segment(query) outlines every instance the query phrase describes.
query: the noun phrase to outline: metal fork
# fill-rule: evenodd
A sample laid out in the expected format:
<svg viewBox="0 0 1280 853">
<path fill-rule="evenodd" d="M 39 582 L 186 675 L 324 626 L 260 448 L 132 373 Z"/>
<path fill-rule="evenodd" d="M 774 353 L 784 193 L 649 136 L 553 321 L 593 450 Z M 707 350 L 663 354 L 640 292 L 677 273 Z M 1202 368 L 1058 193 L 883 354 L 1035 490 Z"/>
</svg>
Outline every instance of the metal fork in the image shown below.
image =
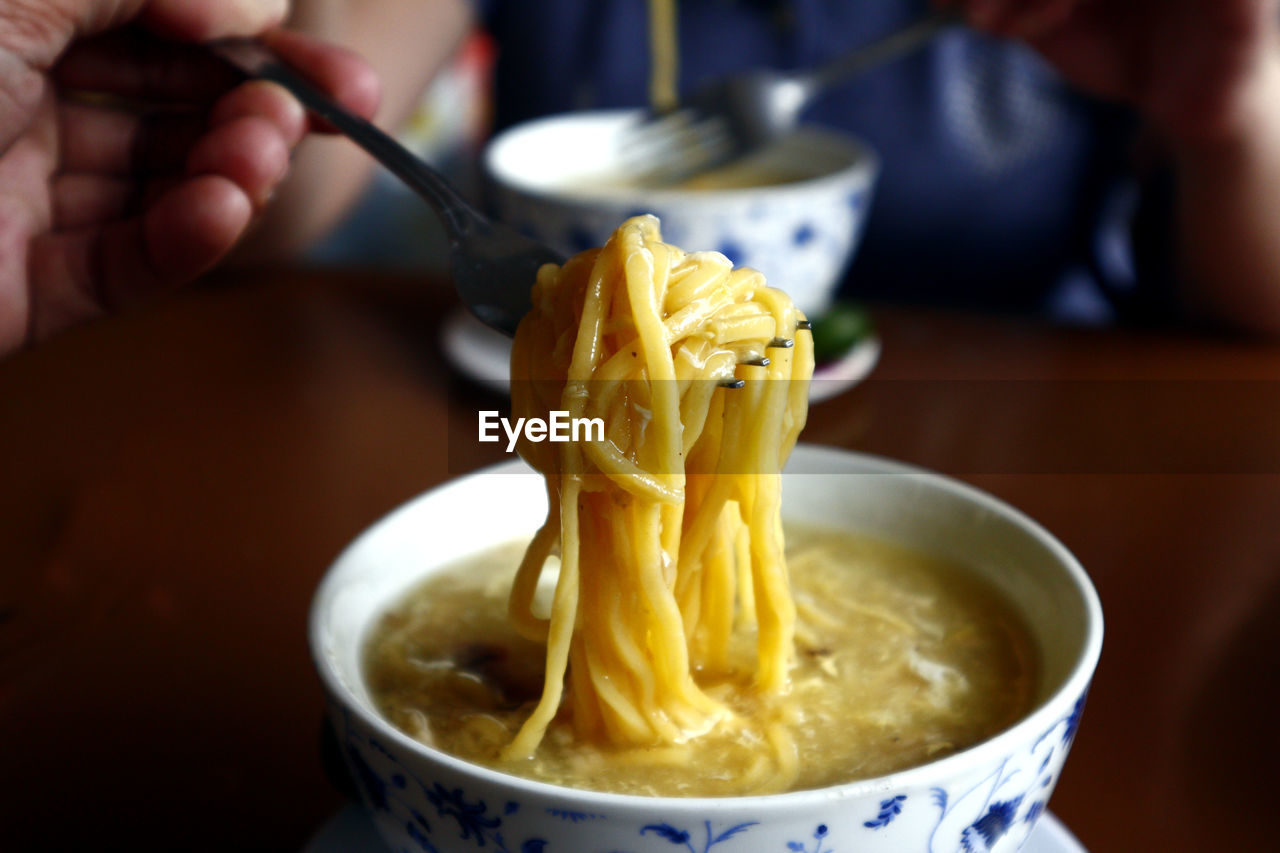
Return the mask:
<svg viewBox="0 0 1280 853">
<path fill-rule="evenodd" d="M 624 135 L 619 144 L 622 160 L 649 185 L 670 185 L 734 160 L 777 139 L 794 128 L 802 111 L 826 89 L 855 75 L 906 54 L 927 42 L 942 29 L 962 21 L 961 15 L 950 9 L 929 15 L 884 38 L 808 71 L 786 72 L 762 69 L 721 77 L 699 87 L 670 112 L 646 117 Z"/>
<path fill-rule="evenodd" d="M 563 256 L 550 248 L 484 216 L 461 197 L 441 175 L 373 124 L 348 112 L 259 42 L 248 40 L 226 40 L 213 46 L 212 51 L 249 78 L 272 81 L 284 87 L 307 108 L 360 146 L 432 206 L 446 229 L 450 248 L 450 261 L 455 289 L 470 311 L 483 323 L 511 337 L 521 319 L 531 306 L 530 293 L 538 268 L 545 263 L 563 263 Z"/>
</svg>

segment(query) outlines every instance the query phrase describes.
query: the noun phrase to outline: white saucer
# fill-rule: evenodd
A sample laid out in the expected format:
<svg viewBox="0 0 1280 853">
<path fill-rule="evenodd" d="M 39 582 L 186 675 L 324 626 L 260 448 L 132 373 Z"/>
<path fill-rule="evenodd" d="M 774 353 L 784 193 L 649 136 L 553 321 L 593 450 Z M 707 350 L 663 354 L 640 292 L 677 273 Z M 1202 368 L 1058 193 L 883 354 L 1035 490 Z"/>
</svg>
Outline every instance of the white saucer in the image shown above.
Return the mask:
<svg viewBox="0 0 1280 853">
<path fill-rule="evenodd" d="M 462 375 L 497 393 L 505 395 L 509 393 L 509 367 L 511 343 L 509 338 L 484 325 L 464 309 L 456 309 L 445 321 L 442 328 L 442 344 L 445 355 Z M 878 361 L 881 349 L 880 338 L 870 337 L 856 345 L 838 361 L 824 365 L 815 371 L 810 388 L 810 401 L 815 403 L 831 398 L 854 386 L 870 373 Z"/>
<path fill-rule="evenodd" d="M 303 853 L 359 853 L 364 850 L 373 853 L 386 853 L 387 849 L 377 833 L 372 822 L 363 808 L 353 804 L 346 807 L 327 822 L 304 848 Z M 1021 849 L 1020 853 L 1088 853 L 1085 849 L 1054 815 L 1045 811 L 1038 820 L 1034 829 Z"/>
<path fill-rule="evenodd" d="M 505 395 L 509 394 L 511 339 L 482 323 L 466 310 L 458 307 L 447 317 L 442 328 L 442 347 L 447 358 L 462 375 L 495 392 Z"/>
<path fill-rule="evenodd" d="M 815 369 L 810 386 L 809 398 L 811 403 L 817 403 L 835 397 L 856 385 L 870 374 L 878 362 L 881 351 L 881 343 L 879 337 L 871 336 L 857 343 L 838 360 L 820 366 Z"/>
</svg>

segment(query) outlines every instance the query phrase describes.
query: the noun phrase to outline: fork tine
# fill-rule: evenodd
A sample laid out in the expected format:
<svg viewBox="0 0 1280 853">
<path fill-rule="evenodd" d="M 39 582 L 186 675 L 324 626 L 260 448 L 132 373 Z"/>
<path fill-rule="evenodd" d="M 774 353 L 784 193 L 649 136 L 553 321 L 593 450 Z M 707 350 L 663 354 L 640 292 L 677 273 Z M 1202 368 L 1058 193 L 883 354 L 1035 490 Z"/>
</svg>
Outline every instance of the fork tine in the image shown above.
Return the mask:
<svg viewBox="0 0 1280 853">
<path fill-rule="evenodd" d="M 695 128 L 676 128 L 666 132 L 661 136 L 655 135 L 650 138 L 627 144 L 620 152 L 620 161 L 632 165 L 649 165 L 656 169 L 721 156 L 724 152 L 732 150 L 732 141 L 725 131 L 710 125 L 701 125 Z"/>
<path fill-rule="evenodd" d="M 625 132 L 618 145 L 619 158 L 625 168 L 635 172 L 641 181 L 650 185 L 663 186 L 676 183 L 692 175 L 728 161 L 736 155 L 734 138 L 726 122 L 720 117 L 707 118 L 691 109 L 681 109 L 650 121 L 638 123 Z"/>
<path fill-rule="evenodd" d="M 697 119 L 691 109 L 683 108 L 660 114 L 646 114 L 623 129 L 619 151 L 625 151 L 631 148 L 647 148 L 670 138 L 696 123 Z"/>
</svg>

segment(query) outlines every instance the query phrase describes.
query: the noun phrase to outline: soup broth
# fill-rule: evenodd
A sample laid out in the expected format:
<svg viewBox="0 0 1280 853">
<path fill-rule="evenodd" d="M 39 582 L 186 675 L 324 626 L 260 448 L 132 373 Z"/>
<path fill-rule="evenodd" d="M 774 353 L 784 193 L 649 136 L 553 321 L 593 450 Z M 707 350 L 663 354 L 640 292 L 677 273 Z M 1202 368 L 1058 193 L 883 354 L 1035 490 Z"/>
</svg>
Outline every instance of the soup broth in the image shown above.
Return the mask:
<svg viewBox="0 0 1280 853">
<path fill-rule="evenodd" d="M 545 649 L 518 636 L 507 622 L 505 598 L 526 543 L 512 543 L 466 560 L 426 581 L 385 615 L 372 633 L 366 649 L 366 680 L 379 710 L 395 725 L 418 740 L 477 764 L 559 785 L 649 796 L 728 796 L 776 792 L 778 743 L 793 745 L 797 766 L 789 790 L 810 789 L 876 776 L 918 765 L 975 744 L 1010 726 L 1030 708 L 1036 675 L 1031 637 L 1009 605 L 961 566 L 878 540 L 787 525 L 788 562 L 797 610 L 796 659 L 788 695 L 766 700 L 750 685 L 756 650 L 754 629 L 741 625 L 725 672 L 699 671 L 698 684 L 733 711 L 710 732 L 671 747 L 613 749 L 577 742 L 563 714 L 554 721 L 533 760 L 504 763 L 499 756 L 541 694 Z"/>
</svg>

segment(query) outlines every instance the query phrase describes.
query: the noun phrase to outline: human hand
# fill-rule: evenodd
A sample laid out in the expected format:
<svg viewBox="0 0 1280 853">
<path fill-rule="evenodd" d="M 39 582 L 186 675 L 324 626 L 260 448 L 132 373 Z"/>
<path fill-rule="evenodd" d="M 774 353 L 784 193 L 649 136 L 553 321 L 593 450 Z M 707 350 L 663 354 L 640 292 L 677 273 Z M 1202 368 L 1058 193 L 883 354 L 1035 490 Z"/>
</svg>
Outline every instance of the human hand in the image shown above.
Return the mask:
<svg viewBox="0 0 1280 853">
<path fill-rule="evenodd" d="M 1070 81 L 1100 96 L 1127 101 L 1181 143 L 1209 143 L 1244 132 L 1263 113 L 1280 108 L 1280 0 L 958 0 L 976 27 L 996 34 L 1023 39 L 1037 49 Z"/>
<path fill-rule="evenodd" d="M 369 67 L 353 55 L 295 34 L 270 30 L 286 13 L 288 0 L 0 0 L 0 355 L 43 338 L 64 327 L 189 280 L 211 267 L 235 245 L 286 173 L 291 151 L 310 127 L 297 101 L 274 84 L 242 81 L 193 43 L 236 35 L 261 35 L 274 49 L 356 113 L 371 115 L 377 104 L 377 81 Z"/>
</svg>

